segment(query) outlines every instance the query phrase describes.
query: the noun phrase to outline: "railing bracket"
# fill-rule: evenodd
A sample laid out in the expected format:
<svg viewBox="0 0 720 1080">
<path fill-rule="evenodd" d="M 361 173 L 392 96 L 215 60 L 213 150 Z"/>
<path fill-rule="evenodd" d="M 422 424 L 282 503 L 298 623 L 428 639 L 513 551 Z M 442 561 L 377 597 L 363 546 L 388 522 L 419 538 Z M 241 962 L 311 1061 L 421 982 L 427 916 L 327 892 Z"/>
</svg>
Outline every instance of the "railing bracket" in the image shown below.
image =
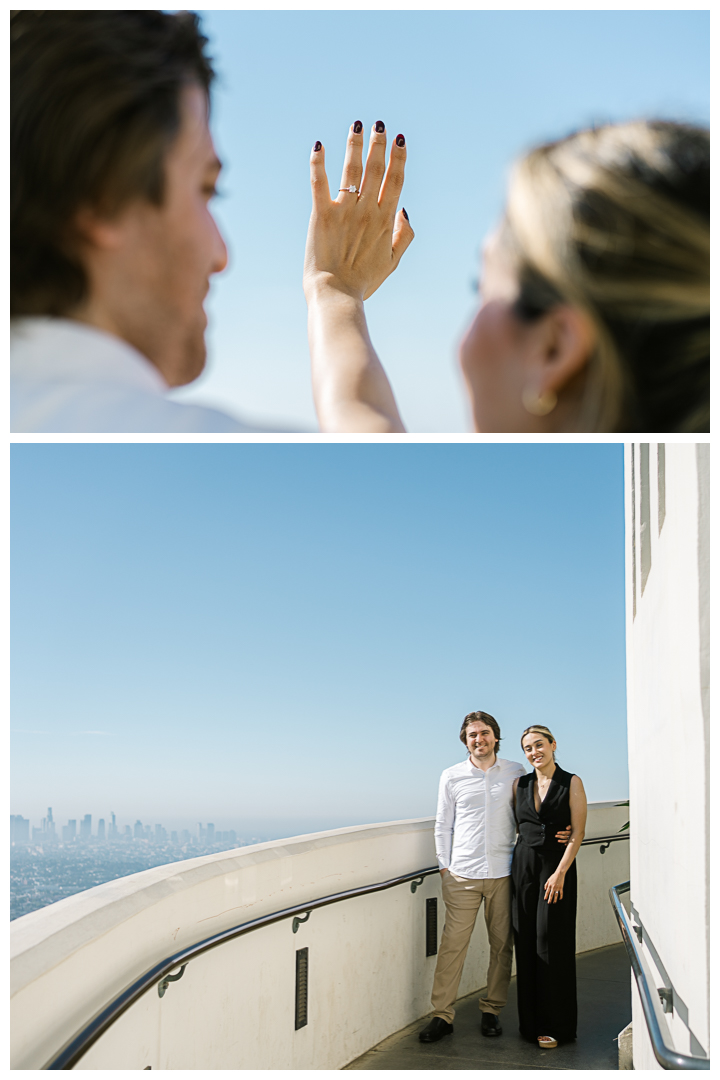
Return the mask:
<svg viewBox="0 0 720 1080">
<path fill-rule="evenodd" d="M 292 923 L 292 932 L 297 933 L 300 924 L 307 922 L 309 920 L 311 912 L 309 910 L 304 917 L 294 916 Z"/>
<path fill-rule="evenodd" d="M 637 934 L 638 942 L 642 944 L 642 926 L 638 925 L 632 924 L 632 929 Z"/>
<path fill-rule="evenodd" d="M 661 987 L 657 991 L 663 1006 L 663 1013 L 673 1013 L 673 988 Z"/>
<path fill-rule="evenodd" d="M 177 981 L 182 977 L 187 966 L 187 964 L 183 964 L 179 972 L 175 975 L 166 975 L 158 984 L 158 993 L 160 998 L 163 997 L 171 982 Z"/>
<path fill-rule="evenodd" d="M 423 882 L 426 875 L 422 875 L 417 879 L 412 881 L 410 885 L 411 891 L 414 894 L 417 890 L 417 889 Z"/>
</svg>

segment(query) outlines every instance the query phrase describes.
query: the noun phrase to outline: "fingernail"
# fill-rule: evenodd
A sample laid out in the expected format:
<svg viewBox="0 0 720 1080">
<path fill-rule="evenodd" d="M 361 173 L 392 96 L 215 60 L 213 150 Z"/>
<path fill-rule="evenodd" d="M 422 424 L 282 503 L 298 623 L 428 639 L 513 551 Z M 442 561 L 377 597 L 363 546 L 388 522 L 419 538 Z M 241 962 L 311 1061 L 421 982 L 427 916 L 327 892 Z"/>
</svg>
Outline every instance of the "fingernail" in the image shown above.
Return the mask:
<svg viewBox="0 0 720 1080">
<path fill-rule="evenodd" d="M 353 129 L 354 133 L 358 134 L 362 132 L 363 126 L 361 121 L 358 120 L 353 123 Z"/>
<path fill-rule="evenodd" d="M 376 121 L 374 126 L 376 132 L 381 134 L 385 132 L 385 125 L 383 121 L 379 120 Z"/>
<path fill-rule="evenodd" d="M 322 147 L 322 143 L 320 141 L 316 141 L 314 145 L 313 150 L 314 152 L 318 152 Z"/>
<path fill-rule="evenodd" d="M 405 138 L 403 134 L 398 134 L 396 138 L 396 145 L 402 149 L 405 145 Z"/>
<path fill-rule="evenodd" d="M 409 217 L 404 207 L 402 208 L 402 212 L 405 218 L 408 222 L 409 224 Z"/>
</svg>

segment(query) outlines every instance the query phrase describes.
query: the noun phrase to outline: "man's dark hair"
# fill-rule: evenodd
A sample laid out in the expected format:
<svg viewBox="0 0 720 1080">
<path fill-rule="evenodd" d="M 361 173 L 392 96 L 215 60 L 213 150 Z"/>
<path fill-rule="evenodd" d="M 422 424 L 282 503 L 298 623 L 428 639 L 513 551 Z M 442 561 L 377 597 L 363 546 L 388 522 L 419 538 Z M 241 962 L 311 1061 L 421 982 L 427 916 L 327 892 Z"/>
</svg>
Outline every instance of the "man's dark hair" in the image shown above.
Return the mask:
<svg viewBox="0 0 720 1080">
<path fill-rule="evenodd" d="M 473 722 L 484 722 L 492 729 L 497 741 L 495 749 L 496 754 L 501 740 L 500 728 L 498 723 L 492 715 L 482 711 L 477 711 L 469 714 L 465 717 L 460 732 L 460 740 L 467 746 L 466 728 Z"/>
<path fill-rule="evenodd" d="M 190 13 L 168 14 L 158 11 L 14 11 L 11 16 L 11 315 L 64 315 L 87 296 L 87 279 L 74 249 L 73 218 L 82 206 L 113 212 L 140 196 L 160 206 L 164 192 L 164 158 L 180 128 L 180 94 L 183 87 L 195 82 L 209 92 L 214 70 L 204 51 L 208 40 L 200 33 L 198 16 Z"/>
</svg>

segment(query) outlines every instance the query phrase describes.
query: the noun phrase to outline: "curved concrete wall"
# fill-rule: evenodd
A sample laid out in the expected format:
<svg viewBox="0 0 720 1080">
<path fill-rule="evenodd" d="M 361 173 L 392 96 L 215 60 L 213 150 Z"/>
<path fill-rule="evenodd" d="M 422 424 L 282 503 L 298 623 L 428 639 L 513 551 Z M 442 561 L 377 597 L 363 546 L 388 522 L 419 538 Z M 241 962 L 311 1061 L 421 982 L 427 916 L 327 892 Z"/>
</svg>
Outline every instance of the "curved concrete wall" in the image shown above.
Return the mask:
<svg viewBox="0 0 720 1080">
<path fill-rule="evenodd" d="M 425 956 L 425 899 L 438 896 L 438 931 L 444 918 L 437 874 L 412 893 L 409 884 L 319 909 L 293 935 L 289 919 L 234 940 L 190 962 L 180 982 L 172 983 L 161 1000 L 154 986 L 98 1040 L 76 1067 L 87 1069 L 201 1068 L 338 1069 L 393 1032 L 428 1012 L 435 957 Z M 106 1003 L 154 964 L 182 948 L 242 922 L 339 891 L 377 882 L 435 865 L 432 818 L 350 828 L 264 844 L 163 866 L 105 884 L 15 920 L 11 925 L 12 1019 L 12 1069 L 39 1069 Z M 578 952 L 620 940 L 607 898 L 607 888 L 628 877 L 628 844 L 618 841 L 602 856 L 597 845 L 583 849 L 579 857 L 580 899 L 578 923 Z M 459 994 L 468 994 L 483 985 L 488 953 L 486 934 L 480 918 L 468 955 Z M 296 1031 L 294 1025 L 295 953 L 309 948 L 308 1025 Z M 590 807 L 587 836 L 612 834 L 624 823 L 627 810 L 611 803 Z"/>
</svg>

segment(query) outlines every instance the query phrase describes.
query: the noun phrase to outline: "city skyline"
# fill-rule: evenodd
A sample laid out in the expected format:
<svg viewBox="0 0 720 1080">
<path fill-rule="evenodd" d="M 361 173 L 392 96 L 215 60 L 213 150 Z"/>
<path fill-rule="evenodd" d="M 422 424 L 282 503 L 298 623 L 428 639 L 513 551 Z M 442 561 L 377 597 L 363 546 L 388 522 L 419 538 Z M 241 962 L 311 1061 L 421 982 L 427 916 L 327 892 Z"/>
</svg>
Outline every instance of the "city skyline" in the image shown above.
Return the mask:
<svg viewBox="0 0 720 1080">
<path fill-rule="evenodd" d="M 39 826 L 33 825 L 33 818 L 24 818 L 22 814 L 10 814 L 11 844 L 69 843 L 76 840 L 123 841 L 130 839 L 150 840 L 156 843 L 186 843 L 197 838 L 209 845 L 215 842 L 232 842 L 238 837 L 235 830 L 215 829 L 215 822 L 196 822 L 196 833 L 187 828 L 168 830 L 162 823 L 144 824 L 138 816 L 132 825 L 117 820 L 117 815 L 111 811 L 108 819 L 87 814 L 68 819 L 67 825 L 60 825 L 53 812 L 52 807 L 48 807 L 46 815 L 42 818 Z M 93 819 L 97 822 L 94 833 L 92 826 Z"/>
<path fill-rule="evenodd" d="M 196 832 L 168 830 L 161 824 L 145 825 L 138 818 L 133 826 L 117 823 L 115 814 L 110 815 L 109 829 L 105 830 L 105 819 L 99 818 L 94 833 L 90 813 L 58 827 L 53 810 L 49 807 L 40 827 L 33 826 L 31 820 L 11 813 L 10 820 L 10 921 L 95 886 L 169 863 L 178 862 L 248 846 L 271 838 L 249 832 L 239 835 L 233 830 L 216 830 L 213 823 L 197 823 Z"/>
</svg>

